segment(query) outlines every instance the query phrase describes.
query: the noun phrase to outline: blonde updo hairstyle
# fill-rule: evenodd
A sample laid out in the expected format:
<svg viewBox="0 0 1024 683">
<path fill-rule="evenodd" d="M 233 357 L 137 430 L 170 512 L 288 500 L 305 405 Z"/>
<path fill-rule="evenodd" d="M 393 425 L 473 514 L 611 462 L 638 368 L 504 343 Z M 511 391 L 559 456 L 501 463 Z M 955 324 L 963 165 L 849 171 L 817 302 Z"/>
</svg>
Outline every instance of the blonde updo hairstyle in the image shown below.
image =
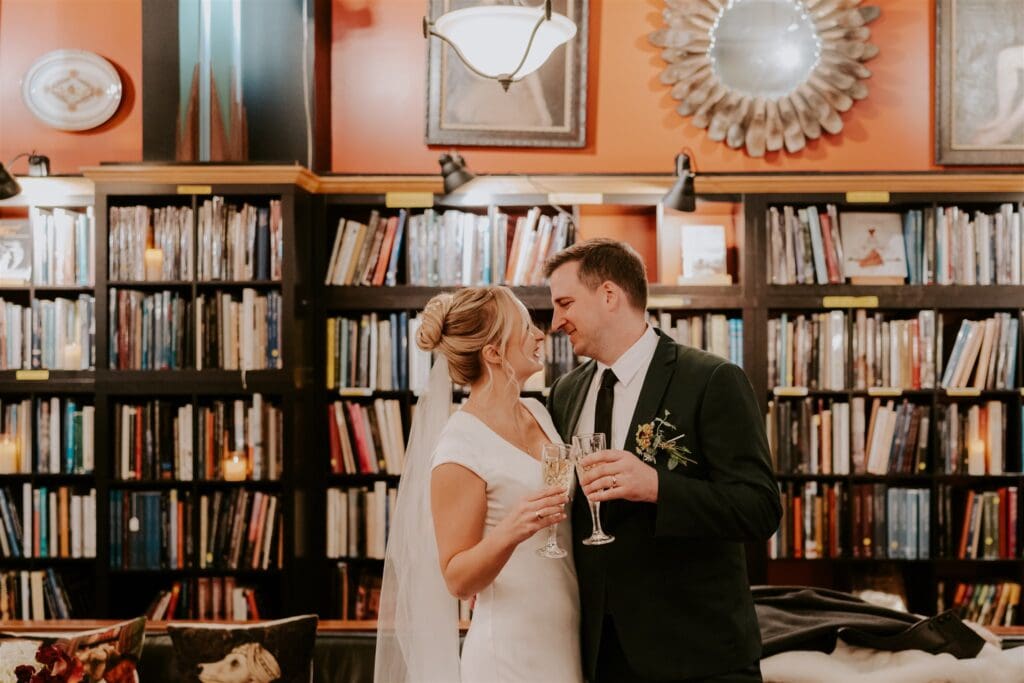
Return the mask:
<svg viewBox="0 0 1024 683">
<path fill-rule="evenodd" d="M 421 315 L 421 325 L 417 333 L 417 346 L 426 351 L 439 351 L 447 359 L 452 382 L 469 386 L 491 369 L 483 362 L 482 350 L 489 344 L 494 345 L 503 357 L 503 369 L 509 380 L 515 382 L 513 370 L 504 358 L 511 340 L 522 338 L 529 329 L 529 318 L 521 304 L 507 287 L 499 286 L 461 288 L 453 293 L 438 294 L 429 301 Z"/>
</svg>

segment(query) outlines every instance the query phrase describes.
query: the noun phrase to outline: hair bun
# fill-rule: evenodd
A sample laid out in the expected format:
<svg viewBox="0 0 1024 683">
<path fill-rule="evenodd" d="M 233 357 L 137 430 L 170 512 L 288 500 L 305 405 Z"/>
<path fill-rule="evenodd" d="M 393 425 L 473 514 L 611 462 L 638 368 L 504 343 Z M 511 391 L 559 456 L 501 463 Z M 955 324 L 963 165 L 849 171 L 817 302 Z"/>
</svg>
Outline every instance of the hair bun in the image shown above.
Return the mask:
<svg viewBox="0 0 1024 683">
<path fill-rule="evenodd" d="M 443 334 L 446 318 L 453 304 L 454 296 L 450 293 L 442 293 L 435 296 L 428 302 L 421 315 L 421 322 L 416 339 L 418 347 L 425 351 L 432 351 L 440 344 Z"/>
</svg>

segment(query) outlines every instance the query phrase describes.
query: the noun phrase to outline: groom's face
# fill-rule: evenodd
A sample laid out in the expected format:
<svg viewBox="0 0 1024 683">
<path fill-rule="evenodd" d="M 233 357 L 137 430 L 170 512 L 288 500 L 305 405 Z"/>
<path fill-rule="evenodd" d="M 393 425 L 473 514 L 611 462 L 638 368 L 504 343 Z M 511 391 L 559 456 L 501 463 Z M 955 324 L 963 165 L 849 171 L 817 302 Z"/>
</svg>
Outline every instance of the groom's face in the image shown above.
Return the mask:
<svg viewBox="0 0 1024 683">
<path fill-rule="evenodd" d="M 592 290 L 578 278 L 579 262 L 567 262 L 553 272 L 549 281 L 553 306 L 552 331 L 564 331 L 569 337 L 575 354 L 581 356 L 594 357 L 599 345 L 599 335 L 605 323 L 605 305 L 600 287 Z"/>
</svg>

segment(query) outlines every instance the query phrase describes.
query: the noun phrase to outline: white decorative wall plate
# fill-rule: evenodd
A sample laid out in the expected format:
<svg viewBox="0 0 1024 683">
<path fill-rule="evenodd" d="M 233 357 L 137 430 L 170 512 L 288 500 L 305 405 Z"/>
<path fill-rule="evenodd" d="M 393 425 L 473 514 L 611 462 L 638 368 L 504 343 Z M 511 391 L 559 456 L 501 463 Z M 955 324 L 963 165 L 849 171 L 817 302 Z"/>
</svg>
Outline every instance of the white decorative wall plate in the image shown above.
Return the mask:
<svg viewBox="0 0 1024 683">
<path fill-rule="evenodd" d="M 122 95 L 122 82 L 115 68 L 104 58 L 90 51 L 63 49 L 50 52 L 37 59 L 29 69 L 22 81 L 22 98 L 32 114 L 47 125 L 60 130 L 79 131 L 97 127 L 111 118 L 119 106 Z"/>
</svg>

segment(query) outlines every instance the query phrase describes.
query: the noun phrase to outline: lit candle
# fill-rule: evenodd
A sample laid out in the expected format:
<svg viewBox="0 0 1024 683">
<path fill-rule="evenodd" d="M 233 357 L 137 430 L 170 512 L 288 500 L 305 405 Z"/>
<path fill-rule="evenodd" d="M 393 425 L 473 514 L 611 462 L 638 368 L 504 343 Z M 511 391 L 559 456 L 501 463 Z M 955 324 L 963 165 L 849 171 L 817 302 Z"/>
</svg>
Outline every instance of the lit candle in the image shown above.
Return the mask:
<svg viewBox="0 0 1024 683">
<path fill-rule="evenodd" d="M 224 481 L 244 481 L 246 477 L 247 464 L 245 460 L 239 457 L 238 452 L 232 454 L 232 458 L 223 460 Z"/>
<path fill-rule="evenodd" d="M 161 281 L 163 278 L 162 267 L 163 269 L 163 254 L 162 249 L 156 248 L 147 248 L 144 255 L 145 269 L 145 277 L 146 281 Z"/>
<path fill-rule="evenodd" d="M 76 342 L 65 343 L 64 352 L 64 369 L 77 370 L 81 369 L 82 354 L 80 345 Z"/>
<path fill-rule="evenodd" d="M 18 465 L 17 450 L 15 441 L 8 436 L 4 435 L 0 435 L 0 474 L 13 474 L 18 472 Z"/>
<path fill-rule="evenodd" d="M 968 474 L 974 476 L 986 475 L 986 459 L 985 455 L 986 449 L 984 440 L 979 439 L 972 439 L 968 445 Z"/>
</svg>

